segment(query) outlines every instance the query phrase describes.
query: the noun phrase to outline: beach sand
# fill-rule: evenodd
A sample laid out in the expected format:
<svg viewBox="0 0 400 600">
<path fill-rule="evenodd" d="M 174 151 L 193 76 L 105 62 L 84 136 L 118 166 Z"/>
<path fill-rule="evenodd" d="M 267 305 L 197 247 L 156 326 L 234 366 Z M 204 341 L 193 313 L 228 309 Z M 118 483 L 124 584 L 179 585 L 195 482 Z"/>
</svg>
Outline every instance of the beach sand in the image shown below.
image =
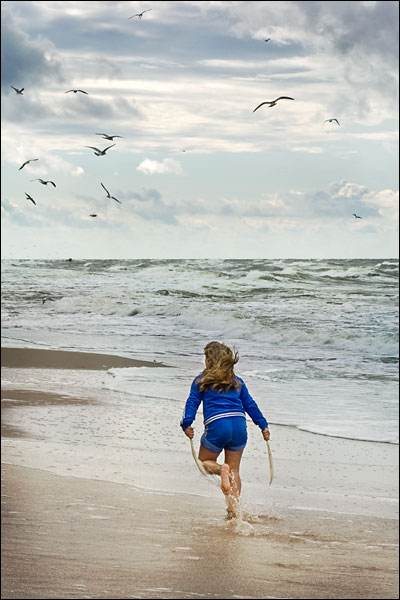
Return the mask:
<svg viewBox="0 0 400 600">
<path fill-rule="evenodd" d="M 281 487 L 282 505 L 275 503 L 274 511 L 258 511 L 245 515 L 244 520 L 226 521 L 223 496 L 207 497 L 196 494 L 152 491 L 125 484 L 82 477 L 62 476 L 14 461 L 6 443 L 2 455 L 2 598 L 335 598 L 398 598 L 398 520 L 381 511 L 382 503 L 377 502 L 374 515 L 371 495 L 368 500 L 369 515 L 350 514 L 344 510 L 302 510 L 288 508 L 284 501 L 285 488 Z M 2 432 L 4 442 L 20 443 L 32 433 L 16 426 L 16 412 L 63 403 L 66 407 L 96 402 L 92 399 L 26 389 L 27 380 L 4 390 Z M 58 352 L 29 350 L 32 362 L 27 361 L 27 353 L 13 348 L 13 369 L 24 369 L 44 363 L 47 368 L 60 368 Z M 103 355 L 88 355 L 85 363 L 104 368 Z M 61 364 L 70 364 L 68 353 L 63 353 Z M 134 467 L 139 471 L 148 467 L 139 463 Z M 7 350 L 2 357 L 7 361 L 10 355 Z M 336 459 L 332 453 L 332 467 Z"/>
<path fill-rule="evenodd" d="M 111 368 L 130 367 L 150 367 L 165 366 L 160 363 L 127 358 L 114 355 L 68 351 L 56 351 L 45 349 L 21 348 L 2 347 L 1 352 L 1 367 L 20 368 L 63 369 L 96 370 L 107 370 Z"/>
</svg>

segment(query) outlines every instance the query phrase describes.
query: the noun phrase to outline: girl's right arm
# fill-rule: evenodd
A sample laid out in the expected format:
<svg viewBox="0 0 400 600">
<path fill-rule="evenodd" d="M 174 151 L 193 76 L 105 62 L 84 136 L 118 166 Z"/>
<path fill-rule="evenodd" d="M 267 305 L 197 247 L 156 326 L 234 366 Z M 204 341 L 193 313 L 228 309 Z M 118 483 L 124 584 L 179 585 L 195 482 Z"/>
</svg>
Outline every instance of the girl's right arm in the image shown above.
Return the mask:
<svg viewBox="0 0 400 600">
<path fill-rule="evenodd" d="M 268 423 L 258 406 L 254 400 L 251 396 L 245 384 L 242 380 L 238 380 L 241 382 L 240 398 L 243 406 L 245 410 L 249 415 L 252 419 L 255 424 L 259 426 L 263 434 L 265 440 L 264 431 L 266 430 L 268 431 L 267 436 L 269 432 L 268 427 Z"/>
<path fill-rule="evenodd" d="M 195 379 L 192 384 L 189 396 L 186 402 L 182 418 L 180 424 L 184 432 L 192 424 L 195 419 L 197 411 L 202 399 L 200 391 Z"/>
</svg>

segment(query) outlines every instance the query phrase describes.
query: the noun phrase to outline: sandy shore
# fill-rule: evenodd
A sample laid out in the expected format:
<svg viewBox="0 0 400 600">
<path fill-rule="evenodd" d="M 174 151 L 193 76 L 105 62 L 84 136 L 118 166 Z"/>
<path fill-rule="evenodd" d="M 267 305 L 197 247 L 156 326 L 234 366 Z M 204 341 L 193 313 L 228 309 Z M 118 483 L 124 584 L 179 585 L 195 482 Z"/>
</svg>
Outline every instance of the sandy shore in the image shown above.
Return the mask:
<svg viewBox="0 0 400 600">
<path fill-rule="evenodd" d="M 243 521 L 226 521 L 223 500 L 218 491 L 211 497 L 187 493 L 200 475 L 191 466 L 184 493 L 156 492 L 126 484 L 88 478 L 83 470 L 75 477 L 49 473 L 50 464 L 63 459 L 65 447 L 46 438 L 34 440 L 32 432 L 19 426 L 19 417 L 26 411 L 33 411 L 38 423 L 45 419 L 54 419 L 54 407 L 73 411 L 86 408 L 97 411 L 95 399 L 27 389 L 28 382 L 25 378 L 20 387 L 7 388 L 2 395 L 3 418 L 2 488 L 2 598 L 359 598 L 398 598 L 398 519 L 383 516 L 378 500 L 375 517 L 347 513 L 342 499 L 337 501 L 338 510 L 290 510 L 286 501 L 298 484 L 294 480 L 299 463 L 290 460 L 283 436 L 290 430 L 282 428 L 279 440 L 286 449 L 282 459 L 279 455 L 279 442 L 275 441 L 278 472 L 284 470 L 286 479 L 273 490 L 279 510 L 249 512 Z M 334 455 L 329 444 L 323 452 L 332 454 L 331 477 L 353 478 L 361 469 L 357 486 L 368 494 L 368 511 L 373 511 L 377 475 L 362 465 L 358 455 L 354 471 L 344 470 L 347 450 L 343 441 L 343 450 Z M 47 368 L 60 368 L 60 362 L 74 365 L 74 353 L 29 350 L 15 349 L 8 357 L 14 355 L 14 367 L 29 368 L 43 361 Z M 316 490 L 326 486 L 323 463 L 320 470 L 308 468 L 308 488 L 312 494 L 312 476 Z M 78 364 L 104 365 L 102 354 L 78 357 Z M 147 464 L 135 464 L 131 476 L 155 464 L 150 447 Z M 89 461 L 78 443 L 75 453 L 81 463 Z M 382 480 L 383 497 L 390 493 L 390 482 Z M 44 462 L 43 451 L 51 455 L 51 463 Z M 323 442 L 335 444 L 322 436 L 319 448 L 323 451 Z M 298 455 L 301 446 L 294 446 L 290 451 Z M 71 472 L 77 474 L 80 466 L 78 461 Z M 368 473 L 375 485 L 368 486 Z M 119 357 L 110 357 L 113 366 Z"/>
<path fill-rule="evenodd" d="M 93 370 L 107 370 L 111 368 L 132 367 L 153 367 L 162 366 L 161 363 L 132 359 L 115 355 L 54 350 L 26 348 L 16 348 L 2 347 L 1 352 L 1 367 L 14 368 L 66 369 Z"/>
<path fill-rule="evenodd" d="M 397 598 L 396 529 L 392 521 L 343 516 L 331 520 L 332 515 L 289 511 L 278 519 L 258 517 L 254 536 L 237 535 L 234 524 L 225 521 L 219 504 L 189 495 L 167 495 L 143 492 L 132 487 L 89 480 L 61 477 L 32 469 L 3 465 L 4 502 L 2 512 L 2 598 L 338 598 Z"/>
</svg>

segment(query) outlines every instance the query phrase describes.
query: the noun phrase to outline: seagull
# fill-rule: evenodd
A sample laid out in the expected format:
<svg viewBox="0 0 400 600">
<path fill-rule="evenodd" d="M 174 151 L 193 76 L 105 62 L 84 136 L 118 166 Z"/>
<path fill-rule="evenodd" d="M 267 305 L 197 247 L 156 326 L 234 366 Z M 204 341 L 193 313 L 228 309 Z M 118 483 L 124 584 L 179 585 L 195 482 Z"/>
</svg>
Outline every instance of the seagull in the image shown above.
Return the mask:
<svg viewBox="0 0 400 600">
<path fill-rule="evenodd" d="M 120 203 L 122 202 L 118 200 L 118 199 L 113 196 L 111 196 L 109 192 L 103 184 L 101 182 L 101 185 L 106 192 L 107 193 L 107 197 L 111 199 L 113 199 L 117 202 Z"/>
<path fill-rule="evenodd" d="M 18 89 L 13 86 L 9 86 L 13 89 L 14 89 L 17 94 L 23 95 L 24 88 Z"/>
<path fill-rule="evenodd" d="M 269 104 L 270 105 L 269 107 L 275 106 L 279 99 L 285 99 L 294 100 L 294 98 L 283 96 L 282 96 L 272 101 L 267 101 L 263 102 L 256 107 L 253 111 L 254 112 L 263 105 L 265 104 Z"/>
<path fill-rule="evenodd" d="M 324 121 L 324 123 L 329 122 L 331 122 L 336 121 L 336 122 L 340 127 L 340 125 L 339 121 L 335 118 L 330 118 L 332 119 L 328 119 Z"/>
<path fill-rule="evenodd" d="M 20 166 L 18 170 L 20 170 L 26 165 L 31 162 L 39 160 L 40 159 L 33 159 L 29 160 L 25 162 Z"/>
<path fill-rule="evenodd" d="M 80 89 L 73 89 L 69 90 L 63 93 L 67 93 L 71 92 L 75 93 L 80 92 L 88 95 L 89 94 L 85 91 Z"/>
<path fill-rule="evenodd" d="M 52 181 L 46 181 L 40 178 L 36 178 L 38 179 L 33 179 L 29 181 L 34 181 L 36 180 L 45 185 L 48 185 L 46 184 L 51 183 L 55 188 L 56 186 L 56 184 Z"/>
<path fill-rule="evenodd" d="M 36 204 L 36 202 L 34 200 L 29 194 L 25 193 L 26 197 L 26 199 L 30 200 L 35 206 Z"/>
<path fill-rule="evenodd" d="M 357 219 L 361 219 L 364 217 L 359 216 L 354 213 L 353 212 L 353 216 Z"/>
<path fill-rule="evenodd" d="M 103 150 L 97 149 L 99 148 L 89 146 L 85 146 L 85 147 L 93 149 L 95 151 L 94 153 L 98 156 L 104 156 L 107 150 L 112 147 L 116 145 L 117 144 L 113 144 L 107 147 Z"/>
<path fill-rule="evenodd" d="M 113 141 L 113 139 L 119 137 L 117 138 L 122 138 L 123 136 L 116 135 L 112 136 L 109 135 L 105 133 L 96 133 L 96 135 L 100 135 L 103 136 L 104 139 L 108 140 Z"/>
<path fill-rule="evenodd" d="M 128 18 L 129 19 L 136 17 L 136 16 L 140 18 L 138 19 L 142 19 L 144 13 L 149 11 L 153 9 L 147 9 L 140 13 L 138 13 Z"/>
</svg>

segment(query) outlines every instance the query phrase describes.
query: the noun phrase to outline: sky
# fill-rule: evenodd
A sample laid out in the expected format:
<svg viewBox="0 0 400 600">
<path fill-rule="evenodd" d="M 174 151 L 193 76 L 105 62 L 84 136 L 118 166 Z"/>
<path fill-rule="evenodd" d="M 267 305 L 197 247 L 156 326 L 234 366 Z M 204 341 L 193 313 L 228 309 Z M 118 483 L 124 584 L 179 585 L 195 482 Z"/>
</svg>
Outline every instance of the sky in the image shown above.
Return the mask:
<svg viewBox="0 0 400 600">
<path fill-rule="evenodd" d="M 398 258 L 398 20 L 399 4 L 393 1 L 160 1 L 154 2 L 30 1 L 2 1 L 2 184 L 2 258 L 316 258 Z M 275 106 L 256 106 L 284 95 L 294 99 L 280 99 Z M 99 157 L 91 147 L 102 150 L 115 144 Z M 98 133 L 117 136 L 110 142 Z M 11 86 L 24 91 L 20 95 Z"/>
</svg>

